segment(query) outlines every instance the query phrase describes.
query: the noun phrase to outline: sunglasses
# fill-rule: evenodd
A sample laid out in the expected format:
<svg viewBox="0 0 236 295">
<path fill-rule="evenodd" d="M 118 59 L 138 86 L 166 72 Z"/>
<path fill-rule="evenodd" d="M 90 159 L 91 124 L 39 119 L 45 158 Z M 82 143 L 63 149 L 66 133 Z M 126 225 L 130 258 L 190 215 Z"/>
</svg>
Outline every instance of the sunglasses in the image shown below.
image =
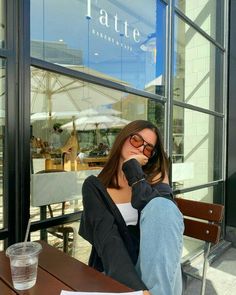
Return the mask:
<svg viewBox="0 0 236 295">
<path fill-rule="evenodd" d="M 137 134 L 132 134 L 129 139 L 130 144 L 134 147 L 137 148 L 141 147 L 141 146 L 145 147 L 143 149 L 143 153 L 146 157 L 151 158 L 155 153 L 155 147 L 151 144 L 148 143 L 143 139 L 141 135 Z M 144 143 L 146 142 L 146 144 Z"/>
</svg>

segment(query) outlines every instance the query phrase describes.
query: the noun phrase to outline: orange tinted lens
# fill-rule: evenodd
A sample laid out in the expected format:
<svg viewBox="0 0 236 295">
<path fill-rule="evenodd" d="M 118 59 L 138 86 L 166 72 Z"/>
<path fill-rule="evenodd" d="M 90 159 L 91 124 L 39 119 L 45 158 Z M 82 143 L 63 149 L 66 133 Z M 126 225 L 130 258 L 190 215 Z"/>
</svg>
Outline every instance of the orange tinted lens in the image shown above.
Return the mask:
<svg viewBox="0 0 236 295">
<path fill-rule="evenodd" d="M 154 151 L 154 147 L 149 145 L 145 145 L 144 149 L 143 150 L 143 154 L 148 157 L 151 157 L 152 156 Z"/>
<path fill-rule="evenodd" d="M 132 135 L 130 138 L 130 142 L 133 146 L 137 148 L 143 145 L 144 143 L 143 139 L 138 135 L 136 134 Z"/>
</svg>

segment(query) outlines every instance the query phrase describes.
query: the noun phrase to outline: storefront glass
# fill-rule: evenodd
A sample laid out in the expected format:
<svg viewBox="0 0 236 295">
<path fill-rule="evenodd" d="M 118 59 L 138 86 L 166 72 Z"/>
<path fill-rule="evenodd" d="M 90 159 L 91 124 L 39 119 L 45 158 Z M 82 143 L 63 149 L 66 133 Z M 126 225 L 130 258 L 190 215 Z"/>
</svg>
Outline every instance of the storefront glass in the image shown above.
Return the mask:
<svg viewBox="0 0 236 295">
<path fill-rule="evenodd" d="M 0 48 L 4 48 L 6 45 L 5 46 L 6 35 L 5 37 L 6 33 L 6 21 L 5 16 L 6 18 L 5 13 L 5 0 L 0 0 Z"/>
<path fill-rule="evenodd" d="M 189 18 L 210 36 L 220 43 L 223 43 L 223 39 L 224 25 L 223 21 L 224 11 L 224 0 L 201 0 L 197 1 L 181 0 L 175 0 L 175 6 L 179 9 Z"/>
<path fill-rule="evenodd" d="M 0 229 L 4 228 L 3 219 L 4 215 L 3 204 L 3 174 L 4 160 L 3 162 L 4 156 L 4 144 L 5 118 L 5 98 L 6 100 L 5 94 L 6 88 L 5 90 L 5 85 L 6 79 L 5 81 L 6 73 L 6 64 L 4 59 L 0 59 L 0 110 Z"/>
<path fill-rule="evenodd" d="M 157 101 L 97 85 L 56 73 L 40 69 L 31 66 L 31 171 L 33 175 L 31 181 L 31 197 L 32 205 L 31 212 L 32 218 L 37 220 L 52 217 L 49 211 L 39 215 L 39 207 L 54 203 L 51 208 L 53 212 L 53 217 L 62 215 L 61 198 L 61 192 L 65 190 L 71 194 L 68 198 L 70 202 L 65 207 L 64 213 L 70 213 L 82 210 L 81 197 L 81 189 L 84 179 L 91 174 L 98 174 L 106 161 L 115 137 L 122 127 L 136 119 L 146 119 L 151 121 L 159 127 L 164 134 L 164 105 Z M 73 178 L 76 183 L 76 194 L 73 185 Z M 66 174 L 61 180 L 63 169 Z M 54 192 L 48 187 L 54 187 Z M 44 200 L 42 196 L 50 198 Z M 62 181 L 63 187 L 59 188 Z"/>
<path fill-rule="evenodd" d="M 222 142 L 223 120 L 218 113 L 223 113 L 223 58 L 224 52 L 212 38 L 222 42 L 222 27 L 223 11 L 218 12 L 215 1 L 200 1 L 195 12 L 191 11 L 191 4 L 186 1 L 175 1 L 176 7 L 195 23 L 186 22 L 185 16 L 175 9 L 174 29 L 170 38 L 166 38 L 166 21 L 167 17 L 166 6 L 170 1 L 152 0 L 148 1 L 140 0 L 135 1 L 75 0 L 31 0 L 31 57 L 39 59 L 91 75 L 94 83 L 99 83 L 97 76 L 111 82 L 110 86 L 124 91 L 126 86 L 165 96 L 169 109 L 158 101 L 90 83 L 58 73 L 48 71 L 35 67 L 31 67 L 31 170 L 32 174 L 31 185 L 31 206 L 30 211 L 32 219 L 36 221 L 82 210 L 81 195 L 81 187 L 84 180 L 90 174 L 98 174 L 106 161 L 109 150 L 119 130 L 130 121 L 137 119 L 147 119 L 157 124 L 163 134 L 172 134 L 165 140 L 167 149 L 172 152 L 172 182 L 174 190 L 191 189 L 195 186 L 208 186 L 209 182 L 221 180 L 223 171 L 222 162 Z M 62 181 L 66 191 L 72 190 L 71 175 L 76 175 L 77 193 L 68 201 L 51 199 L 51 196 L 61 196 L 60 191 L 48 190 L 47 183 L 53 184 L 56 190 Z M 212 187 L 186 193 L 182 196 L 214 203 Z M 72 160 L 67 159 L 63 148 L 72 136 L 76 141 L 76 157 Z M 184 257 L 202 249 L 203 244 L 186 241 Z M 37 240 L 41 234 L 47 235 L 52 245 L 62 247 L 50 229 L 38 232 L 32 237 Z M 170 58 L 166 58 L 166 44 L 173 41 L 174 51 Z M 42 200 L 42 188 L 47 189 L 43 195 L 49 197 L 48 201 Z M 61 172 L 67 173 L 63 181 L 58 180 Z M 42 182 L 38 188 L 41 194 L 37 194 L 37 183 L 40 177 Z M 172 73 L 167 72 L 171 68 L 166 66 L 166 61 L 173 66 Z M 83 249 L 89 249 L 80 241 L 79 246 Z M 223 202 L 222 190 L 218 201 Z M 172 126 L 173 130 L 165 130 L 166 126 Z M 220 19 L 216 24 L 216 12 Z M 133 89 L 129 91 L 133 93 L 141 93 Z M 52 204 L 49 210 L 48 203 Z M 37 64 L 33 58 L 32 63 Z"/>
<path fill-rule="evenodd" d="M 87 241 L 82 238 L 78 233 L 75 240 L 73 240 L 72 235 L 69 236 L 67 248 L 67 253 L 77 259 L 81 262 L 88 264 L 88 262 L 91 250 L 91 244 Z M 48 228 L 47 241 L 48 244 L 53 246 L 62 251 L 64 250 L 63 247 L 63 239 L 61 239 L 49 233 L 52 229 Z M 38 241 L 39 237 L 41 233 L 40 231 L 34 231 L 36 232 L 31 232 L 31 233 L 30 237 L 31 241 Z M 79 227 L 79 221 L 68 225 L 69 227 L 74 226 L 78 229 Z"/>
<path fill-rule="evenodd" d="M 78 66 L 77 69 L 99 77 L 106 75 L 106 78 L 122 84 L 143 90 L 164 95 L 165 78 L 166 42 L 166 7 L 161 0 L 148 0 L 148 9 L 146 9 L 147 2 L 143 0 L 129 1 L 108 1 L 102 0 L 98 1 L 80 0 L 61 0 L 59 6 L 57 0 L 31 0 L 31 56 L 65 66 L 71 65 Z"/>
<path fill-rule="evenodd" d="M 173 111 L 174 115 L 173 122 L 177 124 L 173 126 L 173 153 L 172 180 L 174 189 L 178 189 L 190 187 L 205 184 L 212 181 L 222 179 L 222 147 L 221 145 L 223 121 L 219 118 L 206 114 L 175 106 Z"/>
<path fill-rule="evenodd" d="M 174 99 L 180 101 L 203 108 L 215 111 L 222 112 L 223 108 L 223 52 L 218 49 L 198 32 L 185 23 L 176 16 L 175 23 L 174 63 L 173 84 L 173 95 Z"/>
</svg>

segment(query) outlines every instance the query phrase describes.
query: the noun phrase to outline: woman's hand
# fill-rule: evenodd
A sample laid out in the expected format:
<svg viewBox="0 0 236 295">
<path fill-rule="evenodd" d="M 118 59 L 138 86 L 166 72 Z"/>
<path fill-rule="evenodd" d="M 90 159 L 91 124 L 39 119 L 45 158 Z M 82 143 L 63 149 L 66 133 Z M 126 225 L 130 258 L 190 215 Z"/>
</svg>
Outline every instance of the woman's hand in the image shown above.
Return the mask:
<svg viewBox="0 0 236 295">
<path fill-rule="evenodd" d="M 148 290 L 144 290 L 143 293 L 143 295 L 151 295 L 151 294 Z"/>
<path fill-rule="evenodd" d="M 149 159 L 143 154 L 135 154 L 131 156 L 124 160 L 124 162 L 125 162 L 131 159 L 136 159 L 139 163 L 142 167 L 143 166 L 146 165 Z"/>
</svg>

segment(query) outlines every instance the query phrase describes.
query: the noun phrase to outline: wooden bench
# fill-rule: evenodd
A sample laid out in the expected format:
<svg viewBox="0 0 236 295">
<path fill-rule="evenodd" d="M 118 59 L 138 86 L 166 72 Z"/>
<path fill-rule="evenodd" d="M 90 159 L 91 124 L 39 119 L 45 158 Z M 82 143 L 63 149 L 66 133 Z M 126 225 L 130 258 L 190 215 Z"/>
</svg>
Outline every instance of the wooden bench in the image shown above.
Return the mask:
<svg viewBox="0 0 236 295">
<path fill-rule="evenodd" d="M 200 277 L 201 283 L 201 295 L 205 295 L 206 281 L 206 277 L 207 267 L 209 263 L 209 255 L 212 244 L 216 244 L 219 242 L 221 229 L 221 223 L 223 218 L 224 206 L 219 204 L 212 204 L 203 202 L 184 199 L 178 198 L 174 198 L 177 204 L 184 217 L 184 221 L 185 227 L 184 235 L 197 239 L 201 240 L 205 242 L 204 253 L 204 258 L 202 274 Z M 184 272 L 185 275 L 189 275 L 194 277 L 199 278 L 190 273 Z"/>
</svg>

